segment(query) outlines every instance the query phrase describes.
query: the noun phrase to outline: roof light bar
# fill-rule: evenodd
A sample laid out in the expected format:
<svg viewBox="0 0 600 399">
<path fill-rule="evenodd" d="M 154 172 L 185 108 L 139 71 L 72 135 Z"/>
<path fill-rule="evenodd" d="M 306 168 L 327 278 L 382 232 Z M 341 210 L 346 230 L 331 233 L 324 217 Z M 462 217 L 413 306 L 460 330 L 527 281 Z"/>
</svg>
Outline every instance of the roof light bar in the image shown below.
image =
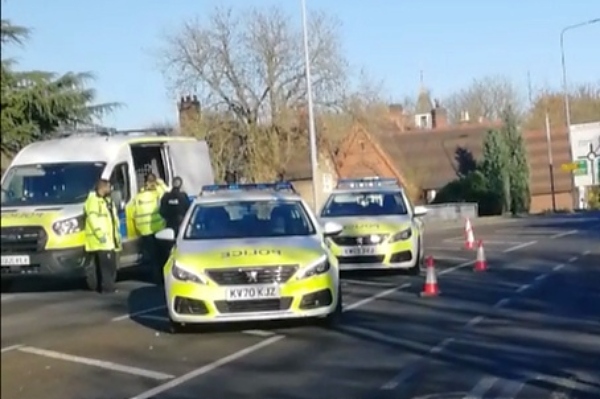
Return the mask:
<svg viewBox="0 0 600 399">
<path fill-rule="evenodd" d="M 202 194 L 221 192 L 242 191 L 271 190 L 269 191 L 286 191 L 296 193 L 296 192 L 293 186 L 290 182 L 278 182 L 274 183 L 263 183 L 241 184 L 224 184 L 206 185 L 202 187 Z"/>
<path fill-rule="evenodd" d="M 370 177 L 363 177 L 365 178 L 340 179 L 337 184 L 337 189 L 350 188 L 356 188 L 379 187 L 399 187 L 400 185 L 396 178 L 392 178 Z"/>
</svg>

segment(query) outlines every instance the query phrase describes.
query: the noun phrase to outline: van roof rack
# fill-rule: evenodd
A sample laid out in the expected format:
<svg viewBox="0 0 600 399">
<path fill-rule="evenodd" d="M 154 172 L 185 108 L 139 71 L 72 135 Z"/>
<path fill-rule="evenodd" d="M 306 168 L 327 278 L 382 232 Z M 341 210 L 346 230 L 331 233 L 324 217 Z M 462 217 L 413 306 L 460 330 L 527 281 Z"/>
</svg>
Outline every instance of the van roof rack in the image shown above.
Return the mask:
<svg viewBox="0 0 600 399">
<path fill-rule="evenodd" d="M 155 128 L 141 129 L 132 129 L 118 130 L 114 128 L 98 127 L 94 127 L 90 128 L 84 128 L 62 131 L 57 134 L 57 137 L 62 138 L 78 136 L 100 136 L 104 137 L 121 136 L 171 136 L 174 130 L 170 128 L 159 129 Z"/>
<path fill-rule="evenodd" d="M 393 178 L 384 178 L 376 176 L 375 177 L 353 178 L 344 179 L 340 179 L 337 184 L 336 188 L 341 189 L 366 188 L 379 187 L 401 187 L 397 179 Z"/>
<path fill-rule="evenodd" d="M 219 192 L 228 192 L 251 191 L 266 191 L 287 192 L 297 194 L 297 192 L 289 181 L 278 181 L 280 182 L 268 183 L 259 183 L 237 184 L 224 184 L 206 185 L 202 187 L 201 195 L 218 193 Z"/>
</svg>

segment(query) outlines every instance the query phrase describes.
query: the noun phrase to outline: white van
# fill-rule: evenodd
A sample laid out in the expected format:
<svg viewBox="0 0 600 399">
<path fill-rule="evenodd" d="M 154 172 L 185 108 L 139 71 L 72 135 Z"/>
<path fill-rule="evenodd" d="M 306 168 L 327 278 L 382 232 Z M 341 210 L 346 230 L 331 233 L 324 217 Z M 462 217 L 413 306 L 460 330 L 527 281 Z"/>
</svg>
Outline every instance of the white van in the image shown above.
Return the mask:
<svg viewBox="0 0 600 399">
<path fill-rule="evenodd" d="M 124 248 L 120 254 L 120 265 L 124 267 L 137 264 L 141 259 L 138 236 L 133 225 L 133 198 L 143 184 L 143 178 L 150 171 L 170 185 L 173 177 L 180 176 L 184 182 L 184 189 L 191 197 L 199 194 L 203 185 L 215 184 L 207 143 L 194 138 L 165 135 L 143 131 L 118 131 L 98 133 L 74 133 L 65 137 L 32 143 L 20 151 L 2 177 L 1 210 L 1 275 L 3 282 L 22 276 L 36 275 L 84 276 L 85 267 L 89 264 L 84 252 L 83 204 L 98 178 L 109 179 L 113 187 L 113 197 L 117 203 Z"/>
</svg>

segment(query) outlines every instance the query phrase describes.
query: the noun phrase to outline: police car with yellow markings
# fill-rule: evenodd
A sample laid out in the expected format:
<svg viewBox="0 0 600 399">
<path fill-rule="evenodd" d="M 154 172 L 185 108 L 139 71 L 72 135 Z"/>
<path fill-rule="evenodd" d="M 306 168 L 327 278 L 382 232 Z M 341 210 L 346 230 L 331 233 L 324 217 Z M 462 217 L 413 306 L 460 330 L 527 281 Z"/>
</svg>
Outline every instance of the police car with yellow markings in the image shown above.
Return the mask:
<svg viewBox="0 0 600 399">
<path fill-rule="evenodd" d="M 99 177 L 109 180 L 112 186 L 112 194 L 120 222 L 122 247 L 119 266 L 137 265 L 141 260 L 138 234 L 133 223 L 133 198 L 142 186 L 144 176 L 151 171 L 168 185 L 174 176 L 182 176 L 187 192 L 199 192 L 203 185 L 215 183 L 207 143 L 193 138 L 178 136 L 150 129 L 119 131 L 112 129 L 94 129 L 64 132 L 59 137 L 30 144 L 16 155 L 1 181 L 1 272 L 3 288 L 16 279 L 33 275 L 43 277 L 63 277 L 86 276 L 90 288 L 95 286 L 95 272 L 84 251 L 85 237 L 83 231 L 84 221 L 83 204 Z"/>
<path fill-rule="evenodd" d="M 403 189 L 395 179 L 373 177 L 356 179 L 342 179 L 326 201 L 320 213 L 321 221 L 325 223 L 335 221 L 344 227 L 342 233 L 331 238 L 331 249 L 338 259 L 341 270 L 366 269 L 407 269 L 413 274 L 419 274 L 423 251 L 423 223 L 420 218 L 427 213 L 427 209 L 420 206 L 413 207 Z"/>
<path fill-rule="evenodd" d="M 174 247 L 164 269 L 166 297 L 172 332 L 178 332 L 193 324 L 302 318 L 314 318 L 327 326 L 334 325 L 342 311 L 342 304 L 338 263 L 326 244 L 326 238 L 341 233 L 342 227 L 333 221 L 321 226 L 311 209 L 294 190 L 290 183 L 279 183 L 206 186 L 190 208 L 176 238 L 173 229 L 166 229 L 155 234 L 158 239 L 174 241 Z"/>
</svg>

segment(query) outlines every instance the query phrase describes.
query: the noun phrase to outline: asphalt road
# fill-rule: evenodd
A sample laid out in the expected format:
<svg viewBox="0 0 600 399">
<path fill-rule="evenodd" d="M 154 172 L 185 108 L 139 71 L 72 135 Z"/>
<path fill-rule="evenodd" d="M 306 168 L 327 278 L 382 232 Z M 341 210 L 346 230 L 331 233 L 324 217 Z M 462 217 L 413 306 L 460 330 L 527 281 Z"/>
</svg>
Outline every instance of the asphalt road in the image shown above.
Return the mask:
<svg viewBox="0 0 600 399">
<path fill-rule="evenodd" d="M 474 224 L 476 238 L 484 241 L 489 270 L 476 274 L 471 267 L 476 253 L 462 250 L 461 229 L 430 230 L 426 237 L 426 253 L 435 257 L 440 297 L 420 298 L 424 277 L 410 277 L 405 274 L 355 273 L 344 275 L 345 310 L 343 324 L 334 332 L 304 324 L 284 324 L 237 325 L 197 334 L 167 335 L 162 293 L 151 285 L 133 280 L 121 281 L 118 294 L 108 297 L 62 286 L 40 292 L 35 286 L 17 286 L 13 292 L 2 294 L 1 331 L 2 335 L 1 392 L 2 399 L 235 399 L 239 398 L 282 399 L 457 399 L 461 398 L 544 399 L 600 399 L 600 215 L 583 215 L 525 218 L 497 224 Z"/>
</svg>

